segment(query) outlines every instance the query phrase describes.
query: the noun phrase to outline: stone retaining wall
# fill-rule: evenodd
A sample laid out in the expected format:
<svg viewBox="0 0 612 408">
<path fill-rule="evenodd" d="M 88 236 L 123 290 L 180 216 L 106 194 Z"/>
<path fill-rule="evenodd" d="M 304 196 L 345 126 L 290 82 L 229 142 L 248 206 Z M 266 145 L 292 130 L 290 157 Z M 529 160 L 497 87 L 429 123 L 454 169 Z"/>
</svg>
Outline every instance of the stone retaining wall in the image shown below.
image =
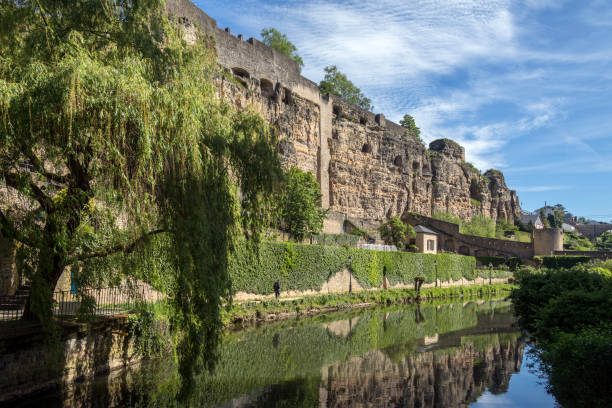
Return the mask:
<svg viewBox="0 0 612 408">
<path fill-rule="evenodd" d="M 75 380 L 91 379 L 98 374 L 125 367 L 138 361 L 133 340 L 127 333 L 127 317 L 109 318 L 93 325 L 79 324 L 64 325 L 59 347 L 50 346 L 41 333 L 39 326 L 16 326 L 9 331 L 2 327 L 3 332 L 0 336 L 0 403 L 74 382 Z"/>
</svg>

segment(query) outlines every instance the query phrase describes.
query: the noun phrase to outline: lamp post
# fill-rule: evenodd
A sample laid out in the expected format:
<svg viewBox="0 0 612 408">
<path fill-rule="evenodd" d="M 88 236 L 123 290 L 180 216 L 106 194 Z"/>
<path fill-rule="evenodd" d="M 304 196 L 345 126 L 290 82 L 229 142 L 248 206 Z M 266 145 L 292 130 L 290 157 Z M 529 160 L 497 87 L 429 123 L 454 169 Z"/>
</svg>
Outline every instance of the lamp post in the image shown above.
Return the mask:
<svg viewBox="0 0 612 408">
<path fill-rule="evenodd" d="M 491 286 L 492 280 L 491 282 L 492 272 L 492 263 L 490 263 L 489 266 L 489 283 Z"/>
<path fill-rule="evenodd" d="M 349 267 L 349 293 L 352 293 L 352 256 L 350 256 L 348 257 Z"/>
<path fill-rule="evenodd" d="M 437 267 L 438 263 L 436 259 L 434 262 L 435 272 L 435 287 L 439 286 L 438 285 L 438 276 Z"/>
</svg>

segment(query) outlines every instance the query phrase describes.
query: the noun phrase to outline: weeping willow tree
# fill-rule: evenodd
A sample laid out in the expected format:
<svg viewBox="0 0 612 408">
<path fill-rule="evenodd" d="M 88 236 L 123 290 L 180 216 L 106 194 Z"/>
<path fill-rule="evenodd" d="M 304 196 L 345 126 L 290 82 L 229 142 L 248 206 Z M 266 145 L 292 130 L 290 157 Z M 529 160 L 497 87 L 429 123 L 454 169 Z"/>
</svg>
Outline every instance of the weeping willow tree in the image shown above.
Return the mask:
<svg viewBox="0 0 612 408">
<path fill-rule="evenodd" d="M 254 113 L 238 111 L 216 99 L 213 78 L 217 61 L 209 39 L 203 37 L 186 44 L 185 28 L 167 18 L 163 2 L 152 0 L 13 0 L 0 3 L 0 195 L 0 234 L 16 242 L 18 265 L 32 284 L 28 307 L 48 329 L 52 324 L 52 293 L 61 275 L 67 270 L 77 274 L 82 285 L 92 285 L 134 277 L 148 281 L 164 278 L 162 287 L 172 308 L 171 325 L 175 332 L 179 366 L 185 377 L 213 364 L 220 326 L 219 309 L 232 290 L 226 267 L 236 237 L 242 233 L 256 239 L 265 222 L 266 213 L 280 173 L 274 142 L 263 120 Z"/>
</svg>

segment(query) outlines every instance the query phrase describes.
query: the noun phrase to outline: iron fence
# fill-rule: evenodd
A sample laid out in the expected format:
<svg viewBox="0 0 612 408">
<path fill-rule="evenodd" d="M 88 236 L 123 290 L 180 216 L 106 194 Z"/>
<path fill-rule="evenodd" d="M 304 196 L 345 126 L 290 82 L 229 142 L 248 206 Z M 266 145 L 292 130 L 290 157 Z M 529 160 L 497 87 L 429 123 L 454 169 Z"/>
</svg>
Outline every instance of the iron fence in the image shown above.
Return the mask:
<svg viewBox="0 0 612 408">
<path fill-rule="evenodd" d="M 96 289 L 83 289 L 77 292 L 68 290 L 53 292 L 53 305 L 52 312 L 55 317 L 68 319 L 75 318 L 80 315 L 87 316 L 110 316 L 132 312 L 140 305 L 160 300 L 164 296 L 147 285 L 139 285 L 135 286 L 121 286 Z M 0 297 L 0 321 L 20 320 L 32 320 L 35 316 L 27 310 L 26 305 L 29 293 L 18 295 Z"/>
</svg>

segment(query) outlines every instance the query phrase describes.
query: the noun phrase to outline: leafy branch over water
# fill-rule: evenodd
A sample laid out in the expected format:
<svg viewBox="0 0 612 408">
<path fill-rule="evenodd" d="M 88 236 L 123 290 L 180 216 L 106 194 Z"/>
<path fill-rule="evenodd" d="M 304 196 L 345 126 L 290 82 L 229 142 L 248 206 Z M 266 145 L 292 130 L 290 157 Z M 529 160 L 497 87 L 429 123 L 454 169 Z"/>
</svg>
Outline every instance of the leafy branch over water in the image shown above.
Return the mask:
<svg viewBox="0 0 612 408">
<path fill-rule="evenodd" d="M 0 233 L 17 243 L 19 267 L 33 284 L 28 307 L 51 332 L 52 291 L 63 272 L 70 269 L 79 281 L 79 287 L 118 282 L 126 278 L 147 280 L 166 293 L 171 305 L 170 323 L 177 340 L 177 353 L 185 387 L 190 384 L 191 374 L 213 365 L 221 323 L 219 312 L 223 300 L 231 294 L 227 260 L 240 227 L 256 238 L 264 225 L 270 197 L 281 175 L 273 140 L 264 121 L 255 113 L 234 111 L 232 107 L 217 100 L 212 80 L 217 62 L 208 39 L 203 36 L 190 45 L 183 40 L 184 28 L 168 20 L 162 1 L 95 0 L 86 2 L 11 1 L 0 4 L 1 37 L 0 46 L 0 188 L 5 198 L 0 209 Z"/>
</svg>

